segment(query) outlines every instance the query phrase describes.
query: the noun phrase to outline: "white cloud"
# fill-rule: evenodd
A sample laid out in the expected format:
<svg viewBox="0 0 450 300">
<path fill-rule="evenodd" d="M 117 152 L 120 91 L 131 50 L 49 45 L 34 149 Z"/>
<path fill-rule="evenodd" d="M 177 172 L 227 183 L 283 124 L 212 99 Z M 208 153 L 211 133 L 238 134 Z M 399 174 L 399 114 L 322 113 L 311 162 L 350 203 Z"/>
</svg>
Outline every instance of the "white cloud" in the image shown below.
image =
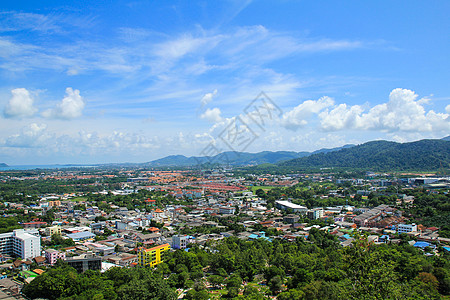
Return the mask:
<svg viewBox="0 0 450 300">
<path fill-rule="evenodd" d="M 328 110 L 320 113 L 319 116 L 321 119 L 321 125 L 322 129 L 327 130 L 335 130 L 348 129 L 356 127 L 359 119 L 359 115 L 364 111 L 361 107 L 357 105 L 348 107 L 346 104 L 341 104 L 329 111 Z"/>
<path fill-rule="evenodd" d="M 450 114 L 450 105 L 447 105 L 445 109 L 448 114 Z"/>
<path fill-rule="evenodd" d="M 288 129 L 294 130 L 305 126 L 308 124 L 308 120 L 312 115 L 317 114 L 324 109 L 333 105 L 335 101 L 331 98 L 326 96 L 316 100 L 309 100 L 305 101 L 291 110 L 287 112 L 282 116 L 281 120 L 281 124 Z"/>
<path fill-rule="evenodd" d="M 224 119 L 221 116 L 221 112 L 219 108 L 215 108 L 211 109 L 208 108 L 200 117 L 209 121 L 210 122 L 215 123 L 220 122 Z"/>
<path fill-rule="evenodd" d="M 4 112 L 5 116 L 9 118 L 17 118 L 30 117 L 34 115 L 38 110 L 33 106 L 34 100 L 29 91 L 24 88 L 18 88 L 11 90 L 12 98 L 8 102 L 5 107 Z"/>
<path fill-rule="evenodd" d="M 49 146 L 48 142 L 52 137 L 46 130 L 48 125 L 42 124 L 33 123 L 26 126 L 21 129 L 20 133 L 12 135 L 8 137 L 4 140 L 2 144 L 7 147 L 32 148 Z"/>
<path fill-rule="evenodd" d="M 69 87 L 66 90 L 66 95 L 60 103 L 58 103 L 54 109 L 50 109 L 43 112 L 42 115 L 47 118 L 68 119 L 73 119 L 81 116 L 83 110 L 85 106 L 85 102 L 81 96 L 79 90 L 74 90 Z"/>
<path fill-rule="evenodd" d="M 202 108 L 206 106 L 206 105 L 212 101 L 213 97 L 217 95 L 218 91 L 216 88 L 213 92 L 209 93 L 207 93 L 202 97 L 201 102 L 201 106 Z"/>
<path fill-rule="evenodd" d="M 327 110 L 319 114 L 322 129 L 327 130 L 355 129 L 364 130 L 401 131 L 411 132 L 418 131 L 424 132 L 439 131 L 450 131 L 450 117 L 448 113 L 437 113 L 432 110 L 426 112 L 424 106 L 430 99 L 424 98 L 417 100 L 418 96 L 414 91 L 398 88 L 390 92 L 389 101 L 375 106 L 365 113 L 362 107 L 357 105 L 349 106 L 345 104 L 341 104 L 331 110 Z"/>
</svg>

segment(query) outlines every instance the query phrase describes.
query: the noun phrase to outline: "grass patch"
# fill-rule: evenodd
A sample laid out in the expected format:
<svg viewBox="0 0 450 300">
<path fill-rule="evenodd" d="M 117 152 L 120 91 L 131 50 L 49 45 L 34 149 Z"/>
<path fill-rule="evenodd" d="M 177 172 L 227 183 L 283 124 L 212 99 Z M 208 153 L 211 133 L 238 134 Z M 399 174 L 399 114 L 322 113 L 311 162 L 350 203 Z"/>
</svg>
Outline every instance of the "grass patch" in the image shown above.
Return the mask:
<svg viewBox="0 0 450 300">
<path fill-rule="evenodd" d="M 68 199 L 73 202 L 78 202 L 85 201 L 88 199 L 85 197 L 76 197 Z"/>
<path fill-rule="evenodd" d="M 265 191 L 266 193 L 269 190 L 276 188 L 275 186 L 245 186 L 249 189 L 254 193 L 257 191 L 255 190 L 261 189 Z"/>
</svg>

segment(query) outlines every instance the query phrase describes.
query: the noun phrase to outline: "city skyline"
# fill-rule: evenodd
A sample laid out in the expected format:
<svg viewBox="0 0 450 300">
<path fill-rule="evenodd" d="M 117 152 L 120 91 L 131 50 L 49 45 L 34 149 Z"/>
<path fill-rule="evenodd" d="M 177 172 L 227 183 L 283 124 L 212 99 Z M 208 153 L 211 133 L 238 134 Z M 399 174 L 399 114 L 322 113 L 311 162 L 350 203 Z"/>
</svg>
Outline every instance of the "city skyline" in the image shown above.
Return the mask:
<svg viewBox="0 0 450 300">
<path fill-rule="evenodd" d="M 380 2 L 375 3 L 350 1 L 345 5 L 335 2 L 271 1 L 171 2 L 157 3 L 117 1 L 108 4 L 48 1 L 44 7 L 41 3 L 5 1 L 0 12 L 0 161 L 12 165 L 26 164 L 144 162 L 175 154 L 194 156 L 213 154 L 211 146 L 217 151 L 310 151 L 381 139 L 403 142 L 448 136 L 450 125 L 449 51 L 447 13 L 450 4 L 442 0 L 427 6 L 420 1 Z M 237 121 L 250 138 L 236 147 L 224 133 Z M 269 109 L 261 123 L 251 117 L 257 103 Z"/>
</svg>

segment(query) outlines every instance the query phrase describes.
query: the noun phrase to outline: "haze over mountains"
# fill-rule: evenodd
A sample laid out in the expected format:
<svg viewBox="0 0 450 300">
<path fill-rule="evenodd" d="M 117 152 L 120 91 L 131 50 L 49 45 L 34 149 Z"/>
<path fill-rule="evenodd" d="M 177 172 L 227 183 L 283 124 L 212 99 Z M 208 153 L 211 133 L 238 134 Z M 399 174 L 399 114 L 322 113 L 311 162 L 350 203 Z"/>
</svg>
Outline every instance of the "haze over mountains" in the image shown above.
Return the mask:
<svg viewBox="0 0 450 300">
<path fill-rule="evenodd" d="M 327 149 L 325 148 L 313 152 L 275 151 L 276 152 L 268 151 L 264 151 L 256 153 L 241 152 L 227 151 L 211 157 L 203 156 L 199 156 L 187 157 L 183 155 L 172 155 L 146 163 L 146 165 L 155 167 L 170 166 L 191 166 L 208 163 L 217 164 L 227 164 L 237 166 L 243 166 L 265 164 L 265 163 L 274 164 L 284 161 L 308 156 L 314 154 L 323 153 L 327 153 L 340 150 L 346 148 L 354 147 L 356 145 L 346 145 L 341 147 Z"/>
<path fill-rule="evenodd" d="M 358 145 L 350 144 L 335 148 L 317 150 L 312 152 L 278 151 L 264 151 L 256 153 L 238 152 L 229 151 L 213 156 L 197 156 L 187 157 L 183 155 L 173 155 L 144 163 L 124 163 L 102 164 L 104 166 L 118 166 L 169 167 L 191 167 L 201 165 L 226 165 L 240 167 L 255 166 L 255 168 L 282 168 L 294 171 L 318 168 L 348 168 L 382 170 L 397 170 L 434 171 L 438 169 L 450 169 L 450 136 L 440 139 L 430 139 L 404 143 L 400 143 L 388 141 L 373 141 Z M 0 163 L 0 168 L 9 166 L 5 163 Z"/>
<path fill-rule="evenodd" d="M 156 167 L 169 166 L 191 166 L 208 163 L 217 164 L 227 164 L 235 166 L 245 166 L 266 164 L 293 169 L 318 168 L 336 167 L 341 168 L 372 168 L 382 170 L 430 170 L 450 167 L 450 136 L 439 140 L 423 140 L 406 143 L 399 143 L 387 141 L 373 141 L 358 145 L 346 145 L 342 147 L 327 149 L 322 149 L 312 152 L 279 151 L 275 152 L 265 151 L 257 153 L 234 152 L 230 151 L 211 157 L 188 157 L 181 155 L 170 156 L 149 162 L 144 165 Z"/>
</svg>

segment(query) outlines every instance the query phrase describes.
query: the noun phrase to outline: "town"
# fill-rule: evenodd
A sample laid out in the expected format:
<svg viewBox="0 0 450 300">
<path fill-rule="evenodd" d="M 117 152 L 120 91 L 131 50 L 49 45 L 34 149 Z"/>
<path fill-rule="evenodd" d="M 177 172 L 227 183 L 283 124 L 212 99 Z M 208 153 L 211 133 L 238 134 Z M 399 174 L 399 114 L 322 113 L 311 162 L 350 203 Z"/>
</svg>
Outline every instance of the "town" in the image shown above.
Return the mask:
<svg viewBox="0 0 450 300">
<path fill-rule="evenodd" d="M 434 174 L 355 172 L 334 172 L 328 169 L 318 173 L 274 174 L 254 174 L 228 167 L 220 167 L 213 169 L 179 169 L 163 170 L 139 168 L 78 168 L 0 172 L 1 222 L 0 246 L 2 277 L 0 281 L 1 292 L 15 299 L 33 295 L 33 282 L 55 268 L 72 267 L 81 275 L 89 270 L 107 274 L 116 268 L 133 269 L 148 268 L 162 272 L 167 285 L 176 289 L 175 298 L 195 299 L 226 296 L 253 295 L 273 297 L 277 294 L 279 299 L 304 299 L 294 295 L 290 287 L 299 288 L 293 281 L 299 276 L 304 284 L 313 282 L 295 273 L 285 277 L 290 270 L 274 265 L 266 265 L 263 272 L 246 275 L 241 272 L 237 281 L 236 270 L 225 262 L 215 264 L 196 262 L 200 267 L 192 269 L 187 263 L 173 265 L 181 253 L 219 253 L 227 243 L 264 243 L 287 247 L 291 244 L 314 244 L 324 249 L 333 245 L 333 249 L 350 249 L 363 240 L 374 247 L 385 245 L 400 245 L 411 247 L 424 259 L 448 259 L 450 250 L 449 196 L 450 178 Z M 448 293 L 450 275 L 446 269 L 440 277 L 418 269 L 411 277 L 432 275 L 435 292 Z M 69 295 L 46 295 L 50 299 Z"/>
</svg>

